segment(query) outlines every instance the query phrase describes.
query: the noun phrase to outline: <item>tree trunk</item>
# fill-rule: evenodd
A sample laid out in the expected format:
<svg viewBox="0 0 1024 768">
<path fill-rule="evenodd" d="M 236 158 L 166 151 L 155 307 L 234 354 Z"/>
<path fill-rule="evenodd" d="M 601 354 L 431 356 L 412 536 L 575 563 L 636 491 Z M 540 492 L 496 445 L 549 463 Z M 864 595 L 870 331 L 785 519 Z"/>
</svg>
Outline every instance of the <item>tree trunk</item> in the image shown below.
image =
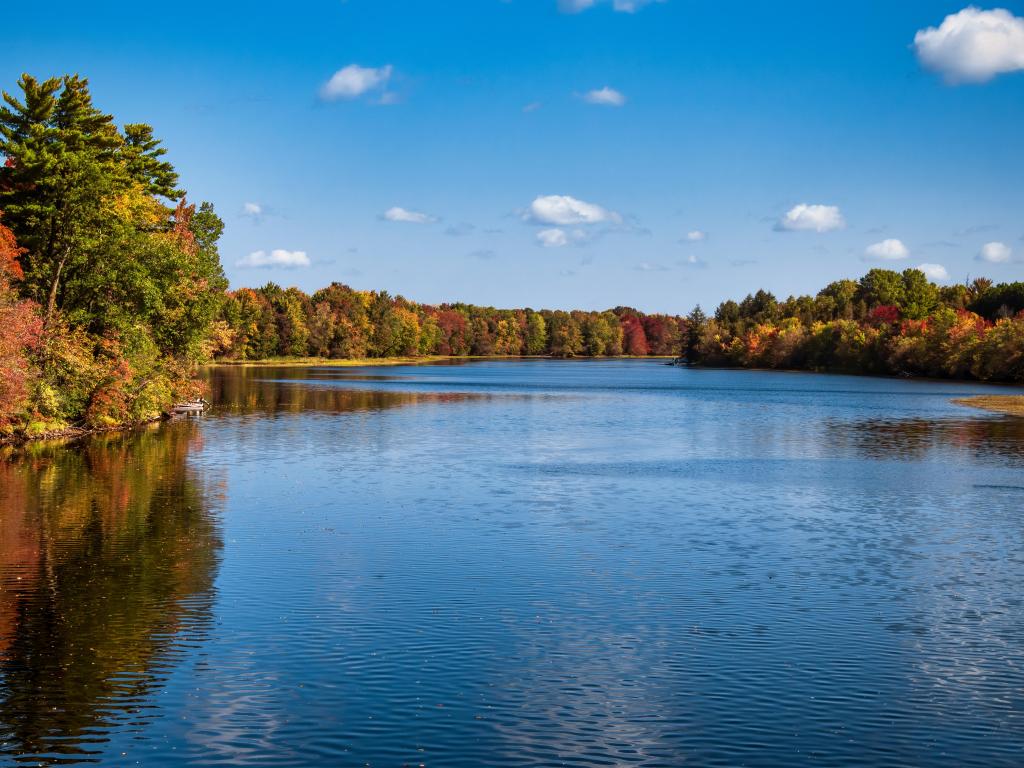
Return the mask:
<svg viewBox="0 0 1024 768">
<path fill-rule="evenodd" d="M 58 265 L 57 270 L 51 285 L 44 322 L 44 329 L 48 329 L 51 325 L 52 319 L 56 309 L 56 304 L 57 296 L 61 275 L 66 262 L 70 254 L 70 248 L 67 248 Z"/>
</svg>

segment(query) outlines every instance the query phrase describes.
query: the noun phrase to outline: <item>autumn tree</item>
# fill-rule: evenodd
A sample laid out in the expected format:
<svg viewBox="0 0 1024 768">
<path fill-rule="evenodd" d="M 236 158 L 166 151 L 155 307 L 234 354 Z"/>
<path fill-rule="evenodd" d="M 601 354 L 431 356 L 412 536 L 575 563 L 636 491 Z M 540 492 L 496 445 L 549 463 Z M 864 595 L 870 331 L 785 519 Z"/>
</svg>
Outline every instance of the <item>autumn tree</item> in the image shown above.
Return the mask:
<svg viewBox="0 0 1024 768">
<path fill-rule="evenodd" d="M 42 329 L 36 303 L 27 300 L 20 300 L 15 292 L 13 283 L 22 279 L 22 270 L 18 260 L 24 251 L 16 243 L 13 233 L 0 220 L 0 432 L 7 430 L 16 414 L 25 407 L 32 378 L 38 373 L 28 355 L 38 346 Z"/>
</svg>

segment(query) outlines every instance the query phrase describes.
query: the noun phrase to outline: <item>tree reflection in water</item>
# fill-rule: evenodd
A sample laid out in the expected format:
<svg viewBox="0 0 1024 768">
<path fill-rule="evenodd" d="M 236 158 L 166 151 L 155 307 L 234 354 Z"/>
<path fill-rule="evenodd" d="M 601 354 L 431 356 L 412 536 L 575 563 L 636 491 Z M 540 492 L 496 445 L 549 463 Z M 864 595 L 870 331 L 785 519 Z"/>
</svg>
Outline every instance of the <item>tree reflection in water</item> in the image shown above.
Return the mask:
<svg viewBox="0 0 1024 768">
<path fill-rule="evenodd" d="M 221 542 L 218 517 L 219 491 L 209 477 L 188 467 L 188 453 L 198 448 L 200 433 L 194 424 L 184 422 L 173 426 L 92 439 L 75 446 L 36 445 L 0 456 L 0 754 L 40 763 L 76 762 L 95 754 L 112 730 L 140 731 L 158 712 L 146 701 L 192 644 L 201 643 L 209 628 Z"/>
<path fill-rule="evenodd" d="M 888 419 L 826 422 L 826 434 L 830 443 L 842 453 L 852 449 L 854 453 L 870 459 L 890 459 L 921 458 L 934 453 L 963 452 L 975 459 L 990 459 L 1001 465 L 1024 466 L 1024 419 L 1009 416 L 1005 417 L 937 420 L 933 419 Z"/>
<path fill-rule="evenodd" d="M 422 391 L 373 388 L 380 382 L 402 382 L 404 377 L 385 375 L 365 375 L 344 367 L 300 368 L 258 366 L 250 367 L 239 366 L 224 368 L 209 368 L 205 373 L 210 392 L 209 399 L 216 404 L 212 416 L 251 415 L 257 416 L 311 413 L 341 413 L 379 410 L 420 404 L 465 402 L 471 400 L 483 401 L 493 399 L 492 395 L 479 392 L 439 391 L 426 389 Z M 501 396 L 506 399 L 527 399 L 531 395 L 503 392 Z"/>
</svg>

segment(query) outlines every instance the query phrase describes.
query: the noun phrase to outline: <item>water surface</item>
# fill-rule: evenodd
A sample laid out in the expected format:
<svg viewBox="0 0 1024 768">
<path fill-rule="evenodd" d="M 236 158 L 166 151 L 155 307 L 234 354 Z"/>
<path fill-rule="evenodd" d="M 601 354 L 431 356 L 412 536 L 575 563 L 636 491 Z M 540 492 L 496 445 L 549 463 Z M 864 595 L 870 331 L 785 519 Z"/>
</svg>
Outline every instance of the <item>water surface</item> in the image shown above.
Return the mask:
<svg viewBox="0 0 1024 768">
<path fill-rule="evenodd" d="M 1017 766 L 1024 748 L 1024 420 L 965 410 L 949 399 L 991 389 L 973 385 L 761 372 L 686 370 L 647 361 L 499 362 L 388 368 L 228 368 L 209 371 L 214 411 L 206 416 L 66 446 L 38 445 L 0 460 L 0 760 L 3 764 L 467 766 L 638 765 Z"/>
</svg>

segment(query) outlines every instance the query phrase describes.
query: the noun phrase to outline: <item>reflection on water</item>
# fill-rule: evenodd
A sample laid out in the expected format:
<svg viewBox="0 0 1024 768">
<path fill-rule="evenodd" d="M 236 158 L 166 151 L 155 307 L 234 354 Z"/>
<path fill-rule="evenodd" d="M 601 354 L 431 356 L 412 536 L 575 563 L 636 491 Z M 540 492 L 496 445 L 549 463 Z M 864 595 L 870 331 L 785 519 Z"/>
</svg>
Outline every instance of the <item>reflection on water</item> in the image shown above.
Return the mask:
<svg viewBox="0 0 1024 768">
<path fill-rule="evenodd" d="M 1024 418 L 1006 416 L 940 420 L 920 419 L 867 419 L 851 421 L 830 421 L 825 424 L 827 438 L 834 443 L 840 452 L 851 450 L 869 459 L 888 459 L 925 458 L 930 455 L 962 452 L 966 455 L 980 459 L 988 458 L 1003 464 L 1008 462 L 1016 466 L 1024 466 Z"/>
<path fill-rule="evenodd" d="M 0 464 L 0 755 L 53 763 L 91 755 L 110 729 L 143 732 L 160 713 L 149 699 L 188 646 L 202 643 L 210 625 L 214 581 L 221 544 L 216 516 L 218 488 L 188 469 L 185 457 L 201 443 L 201 433 L 192 424 L 171 430 L 150 430 L 126 436 L 100 437 L 74 446 L 34 445 L 15 458 L 7 454 Z"/>
<path fill-rule="evenodd" d="M 0 761 L 174 765 L 675 766 L 1018 766 L 1024 749 L 1024 421 L 958 408 L 949 401 L 978 389 L 967 385 L 735 371 L 689 371 L 646 361 L 526 362 L 404 368 L 239 368 L 208 371 L 214 409 L 203 417 L 67 447 L 37 446 L 0 464 Z"/>
<path fill-rule="evenodd" d="M 314 369 L 257 367 L 239 367 L 226 370 L 217 368 L 206 372 L 211 392 L 211 402 L 216 404 L 218 413 L 265 414 L 318 412 L 333 413 L 380 410 L 387 408 L 431 402 L 457 402 L 475 396 L 467 393 L 439 392 L 411 392 L 318 386 L 318 382 L 345 381 L 401 381 L 397 376 L 361 376 L 341 368 Z"/>
</svg>

